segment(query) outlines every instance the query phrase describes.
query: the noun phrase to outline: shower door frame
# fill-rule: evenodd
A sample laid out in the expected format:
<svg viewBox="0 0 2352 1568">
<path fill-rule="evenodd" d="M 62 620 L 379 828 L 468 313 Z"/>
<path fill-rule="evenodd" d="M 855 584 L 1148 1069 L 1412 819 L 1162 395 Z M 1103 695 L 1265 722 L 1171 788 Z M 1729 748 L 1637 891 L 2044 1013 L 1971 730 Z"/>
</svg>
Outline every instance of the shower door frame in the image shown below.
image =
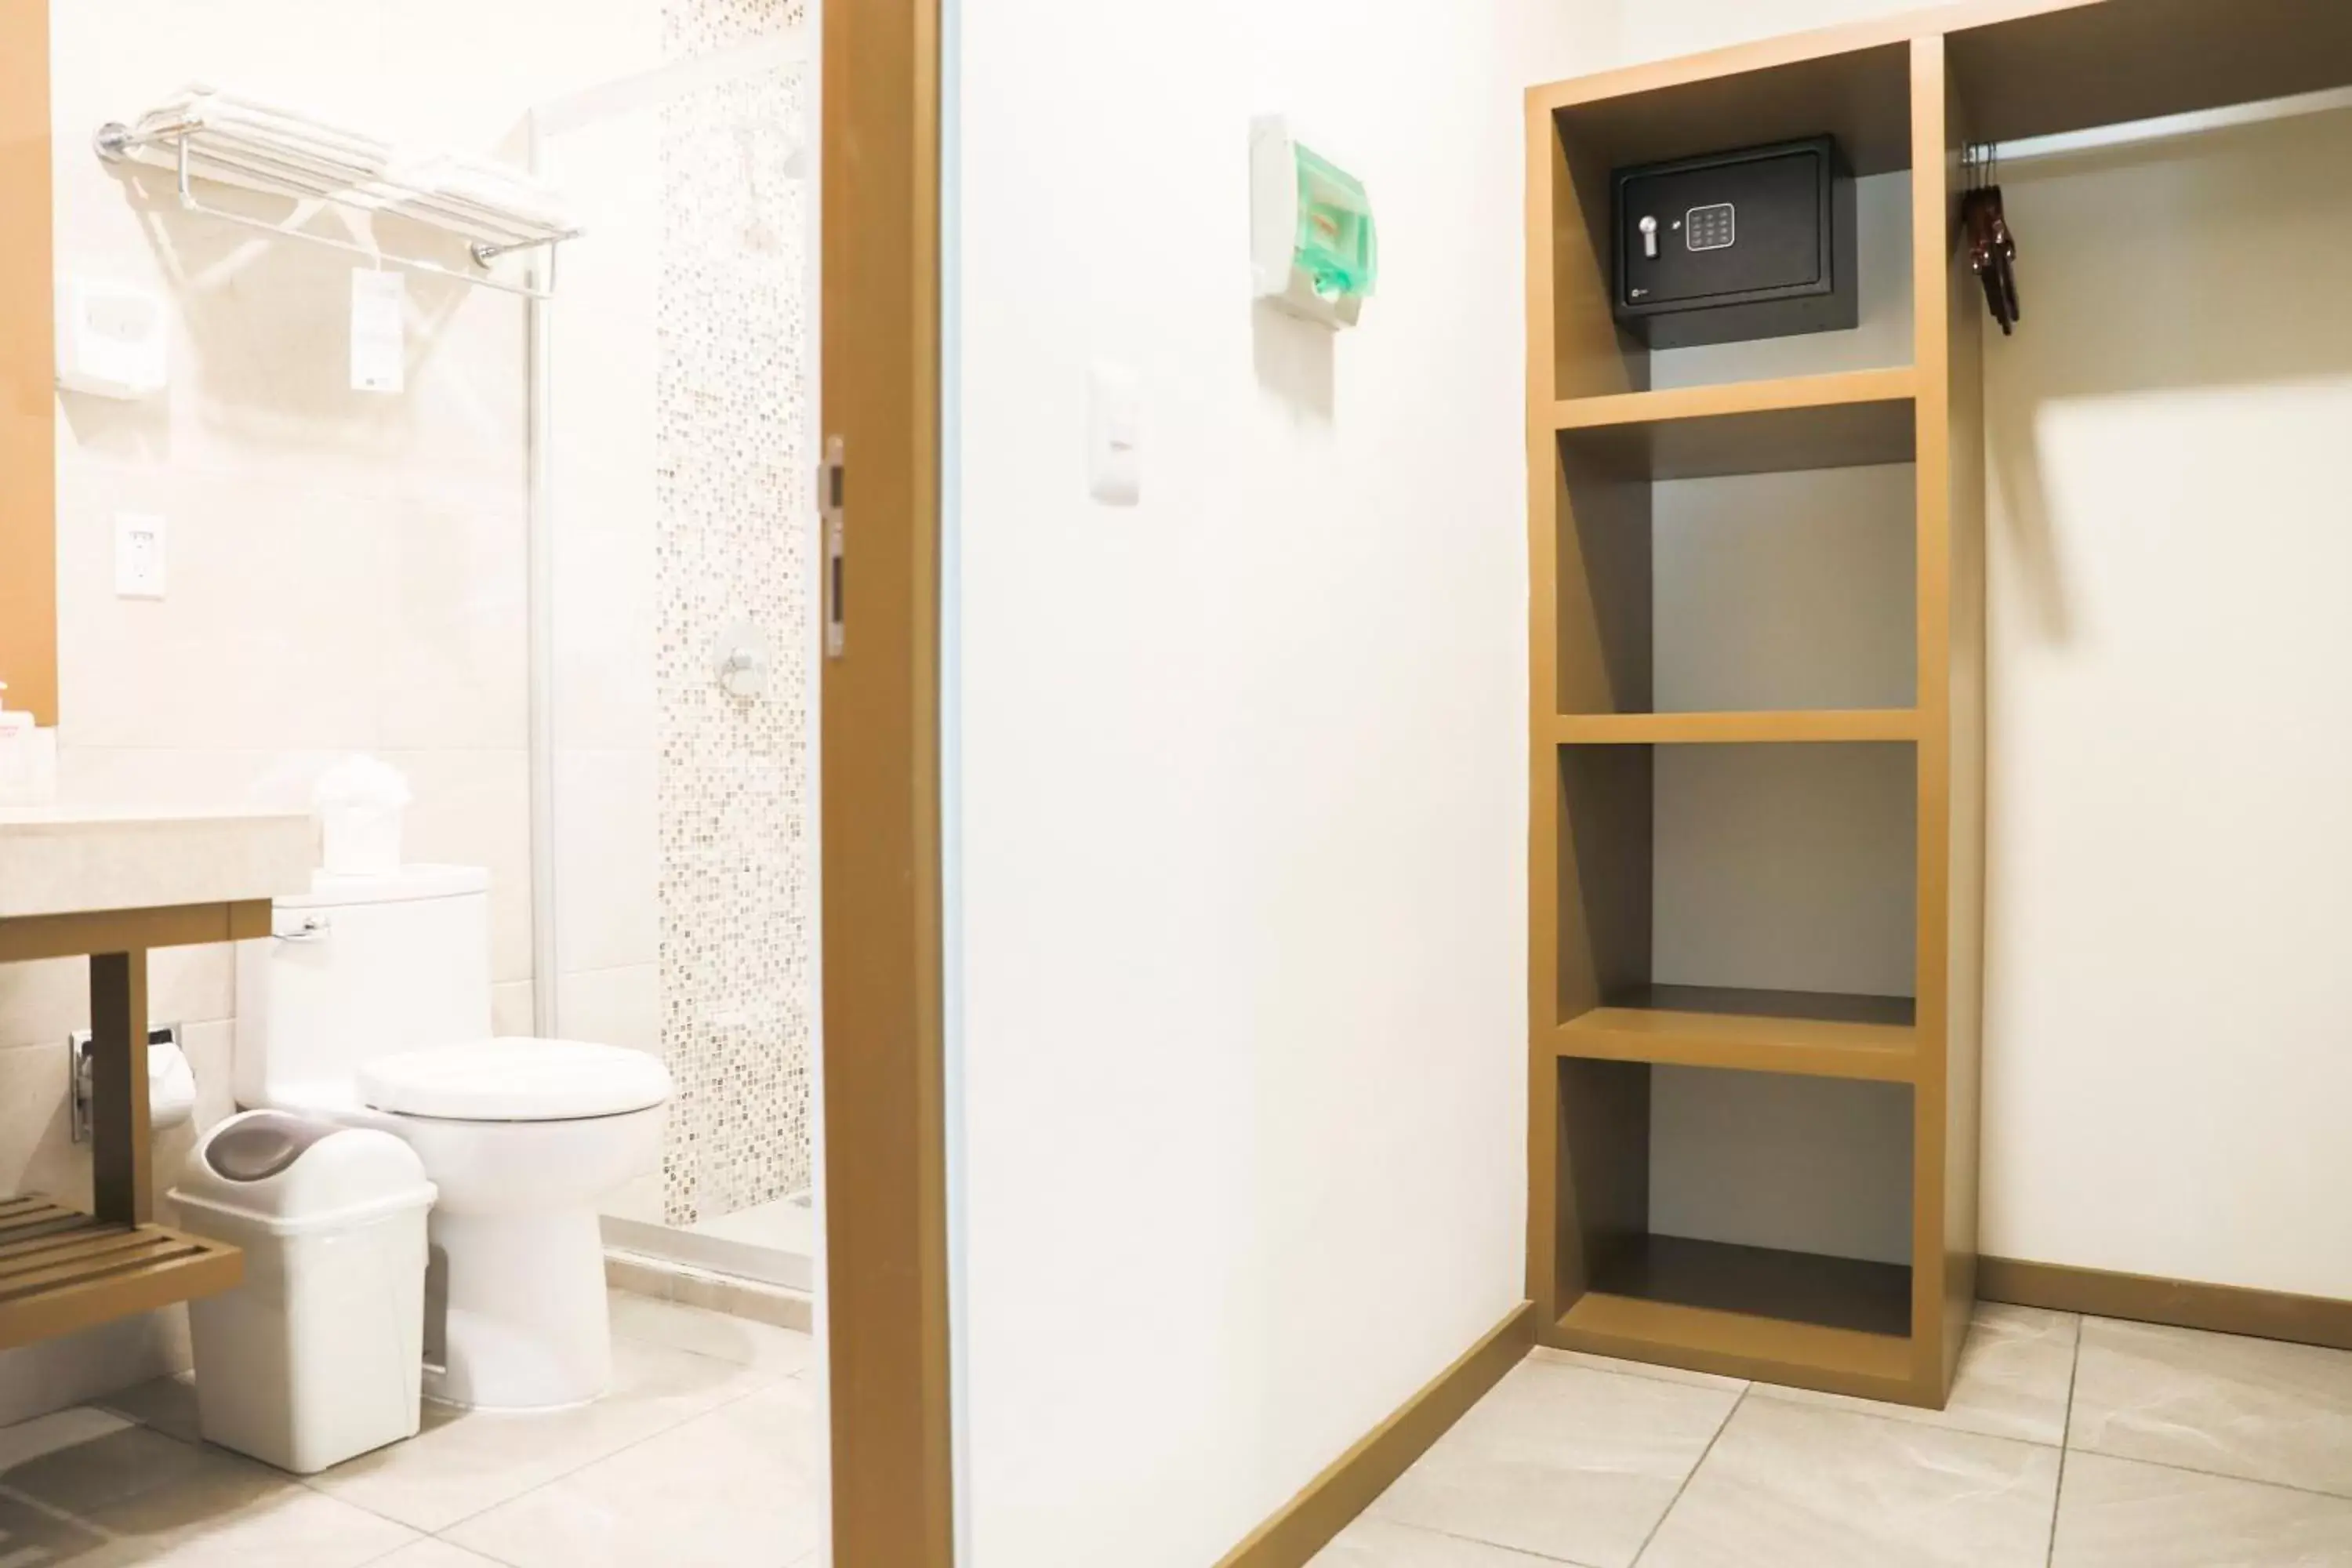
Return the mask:
<svg viewBox="0 0 2352 1568">
<path fill-rule="evenodd" d="M 822 16 L 821 417 L 845 454 L 845 635 L 841 654 L 823 661 L 821 710 L 822 1086 L 834 1563 L 861 1568 L 951 1568 L 955 1552 L 950 1390 L 942 952 L 940 628 L 940 399 L 941 52 L 940 0 L 823 0 Z"/>
</svg>

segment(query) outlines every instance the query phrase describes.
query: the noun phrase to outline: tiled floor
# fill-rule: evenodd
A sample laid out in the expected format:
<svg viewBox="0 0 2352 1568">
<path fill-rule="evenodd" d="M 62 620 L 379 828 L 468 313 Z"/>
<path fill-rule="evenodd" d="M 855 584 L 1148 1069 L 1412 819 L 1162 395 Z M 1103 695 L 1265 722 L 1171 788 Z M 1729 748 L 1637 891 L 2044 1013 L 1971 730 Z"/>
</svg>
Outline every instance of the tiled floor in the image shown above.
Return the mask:
<svg viewBox="0 0 2352 1568">
<path fill-rule="evenodd" d="M 1538 1350 L 1323 1553 L 1318 1568 L 2352 1568 L 2352 1353 L 2000 1306 L 1980 1307 L 1949 1408 L 1932 1413 Z"/>
<path fill-rule="evenodd" d="M 420 1436 L 301 1481 L 198 1440 L 193 1388 L 176 1380 L 142 1385 L 100 1407 L 83 1406 L 0 1431 L 0 1568 L 801 1568 L 818 1560 L 823 1437 L 808 1335 L 618 1292 L 613 1298 L 616 1388 L 591 1407 L 533 1416 L 479 1415 L 428 1405 Z"/>
</svg>

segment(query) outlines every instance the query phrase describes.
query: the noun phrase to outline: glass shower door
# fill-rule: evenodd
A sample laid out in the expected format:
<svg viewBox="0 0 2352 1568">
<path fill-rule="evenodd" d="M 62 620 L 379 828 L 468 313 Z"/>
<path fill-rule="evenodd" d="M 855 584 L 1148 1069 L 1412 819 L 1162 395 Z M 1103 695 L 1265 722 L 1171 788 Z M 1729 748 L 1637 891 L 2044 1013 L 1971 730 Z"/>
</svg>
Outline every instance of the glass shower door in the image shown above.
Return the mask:
<svg viewBox="0 0 2352 1568">
<path fill-rule="evenodd" d="M 608 1245 L 802 1290 L 810 1285 L 815 922 L 814 717 L 817 620 L 814 444 L 815 426 L 814 60 L 787 7 L 760 24 L 730 6 L 721 32 L 670 27 L 674 58 L 655 69 L 545 105 L 532 117 L 535 158 L 582 213 L 586 234 L 565 249 L 557 300 L 535 318 L 534 770 L 540 1030 L 658 1053 L 676 1084 L 662 1169 L 615 1196 L 604 1218 Z"/>
</svg>

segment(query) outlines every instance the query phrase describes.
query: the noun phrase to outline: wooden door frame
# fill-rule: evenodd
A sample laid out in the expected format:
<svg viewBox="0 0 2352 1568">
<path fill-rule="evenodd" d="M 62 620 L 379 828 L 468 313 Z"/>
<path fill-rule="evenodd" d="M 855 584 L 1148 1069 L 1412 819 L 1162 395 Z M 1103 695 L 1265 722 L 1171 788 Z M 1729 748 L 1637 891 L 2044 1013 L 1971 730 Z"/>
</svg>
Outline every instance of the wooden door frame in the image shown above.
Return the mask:
<svg viewBox="0 0 2352 1568">
<path fill-rule="evenodd" d="M 0 0 L 0 212 L 8 216 L 0 231 L 0 680 L 7 685 L 0 708 L 31 711 L 44 727 L 58 724 L 56 418 L 48 5 L 46 0 Z"/>
<path fill-rule="evenodd" d="M 845 454 L 844 646 L 823 668 L 821 776 L 824 1114 L 834 1563 L 861 1568 L 950 1568 L 954 1558 L 943 1060 L 940 737 L 940 0 L 832 0 L 823 7 L 822 405 L 824 428 Z"/>
</svg>

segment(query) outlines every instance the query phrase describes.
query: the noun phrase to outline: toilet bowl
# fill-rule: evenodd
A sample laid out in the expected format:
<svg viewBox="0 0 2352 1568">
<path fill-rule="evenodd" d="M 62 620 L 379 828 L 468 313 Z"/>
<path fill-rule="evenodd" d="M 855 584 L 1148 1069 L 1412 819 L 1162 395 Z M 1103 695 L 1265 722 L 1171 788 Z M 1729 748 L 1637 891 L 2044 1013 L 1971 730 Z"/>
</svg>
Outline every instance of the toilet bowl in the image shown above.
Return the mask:
<svg viewBox="0 0 2352 1568">
<path fill-rule="evenodd" d="M 476 868 L 412 867 L 388 878 L 316 877 L 311 893 L 277 901 L 271 937 L 239 944 L 235 1087 L 241 1106 L 289 1110 L 395 1133 L 415 1148 L 439 1193 L 431 1215 L 425 1393 L 440 1402 L 491 1409 L 538 1409 L 588 1403 L 607 1389 L 612 1361 L 597 1204 L 608 1194 L 657 1166 L 670 1081 L 660 1061 L 647 1053 L 581 1042 L 491 1036 L 487 873 Z"/>
</svg>

